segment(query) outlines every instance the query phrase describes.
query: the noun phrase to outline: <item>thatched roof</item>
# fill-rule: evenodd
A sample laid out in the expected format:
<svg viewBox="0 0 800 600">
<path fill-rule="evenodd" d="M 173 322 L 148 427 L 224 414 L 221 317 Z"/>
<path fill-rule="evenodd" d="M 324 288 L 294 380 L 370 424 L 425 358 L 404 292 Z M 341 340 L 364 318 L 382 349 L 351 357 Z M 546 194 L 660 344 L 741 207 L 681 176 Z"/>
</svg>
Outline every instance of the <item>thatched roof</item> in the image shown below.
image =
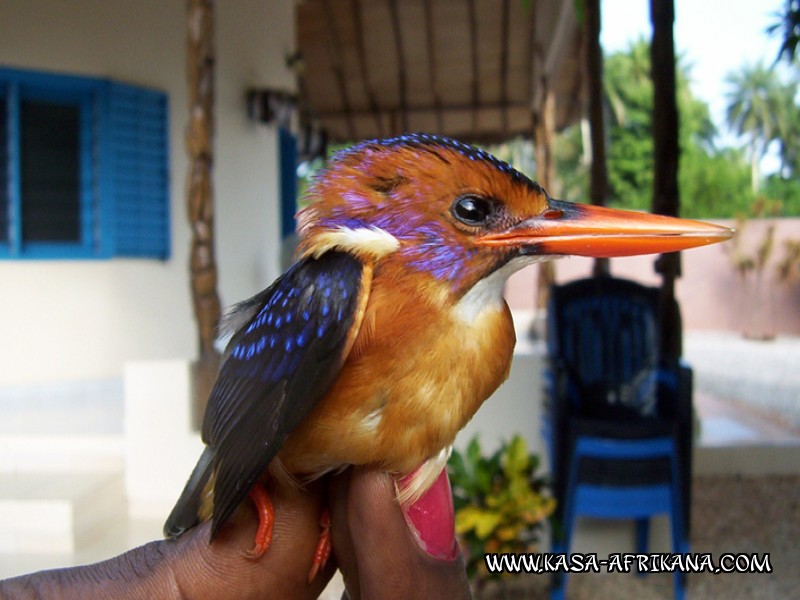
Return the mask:
<svg viewBox="0 0 800 600">
<path fill-rule="evenodd" d="M 518 135 L 531 136 L 533 129 L 533 113 L 543 103 L 542 84 L 546 80 L 555 94 L 556 123 L 559 128 L 578 118 L 582 108 L 582 33 L 571 0 L 562 3 L 549 0 L 302 0 L 297 7 L 298 48 L 302 58 L 300 100 L 336 141 L 388 136 L 411 131 L 425 131 L 453 136 L 472 141 L 499 141 Z"/>
</svg>

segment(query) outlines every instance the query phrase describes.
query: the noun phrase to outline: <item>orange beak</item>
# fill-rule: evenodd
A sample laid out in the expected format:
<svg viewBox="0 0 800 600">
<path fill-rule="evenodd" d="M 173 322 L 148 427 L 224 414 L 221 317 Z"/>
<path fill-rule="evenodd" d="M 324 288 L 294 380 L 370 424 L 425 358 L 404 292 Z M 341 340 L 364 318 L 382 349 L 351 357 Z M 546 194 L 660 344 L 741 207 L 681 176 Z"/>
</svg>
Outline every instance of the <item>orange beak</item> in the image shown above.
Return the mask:
<svg viewBox="0 0 800 600">
<path fill-rule="evenodd" d="M 696 221 L 632 211 L 613 209 L 591 205 L 579 204 L 550 199 L 548 208 L 541 213 L 506 230 L 487 234 L 477 238 L 476 243 L 487 246 L 500 247 L 521 247 L 524 254 L 561 255 L 574 255 L 600 258 L 672 252 L 719 242 L 729 239 L 733 234 L 733 230 L 722 226 Z"/>
</svg>

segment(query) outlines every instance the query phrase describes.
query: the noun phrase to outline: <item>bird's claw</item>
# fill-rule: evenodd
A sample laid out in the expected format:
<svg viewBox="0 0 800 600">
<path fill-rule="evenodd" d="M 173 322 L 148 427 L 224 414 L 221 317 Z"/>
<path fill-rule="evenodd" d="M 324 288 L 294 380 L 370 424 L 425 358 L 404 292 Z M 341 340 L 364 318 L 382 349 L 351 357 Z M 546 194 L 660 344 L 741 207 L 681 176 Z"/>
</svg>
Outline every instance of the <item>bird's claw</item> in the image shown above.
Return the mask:
<svg viewBox="0 0 800 600">
<path fill-rule="evenodd" d="M 265 488 L 258 482 L 250 491 L 248 495 L 254 504 L 259 518 L 259 524 L 256 533 L 253 548 L 244 552 L 244 555 L 251 560 L 256 560 L 262 556 L 268 549 L 272 539 L 274 519 L 274 510 L 268 494 Z"/>
<path fill-rule="evenodd" d="M 332 547 L 331 538 L 331 523 L 329 509 L 323 508 L 320 518 L 319 523 L 322 529 L 320 533 L 316 548 L 314 554 L 312 565 L 308 575 L 308 583 L 311 583 L 319 572 L 323 569 L 330 556 Z"/>
</svg>

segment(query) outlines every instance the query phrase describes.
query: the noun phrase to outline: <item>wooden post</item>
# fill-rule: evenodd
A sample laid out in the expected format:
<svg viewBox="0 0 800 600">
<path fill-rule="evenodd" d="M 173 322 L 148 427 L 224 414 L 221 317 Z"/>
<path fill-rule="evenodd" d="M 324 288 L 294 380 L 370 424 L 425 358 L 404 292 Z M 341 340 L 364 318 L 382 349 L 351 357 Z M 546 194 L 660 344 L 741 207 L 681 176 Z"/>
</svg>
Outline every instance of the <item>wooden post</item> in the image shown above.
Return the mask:
<svg viewBox="0 0 800 600">
<path fill-rule="evenodd" d="M 221 307 L 217 289 L 217 269 L 215 259 L 213 229 L 213 187 L 212 182 L 214 119 L 214 0 L 187 0 L 187 67 L 189 119 L 186 132 L 186 146 L 189 158 L 189 167 L 187 185 L 187 202 L 188 218 L 191 229 L 190 276 L 194 312 L 199 334 L 199 359 L 195 369 L 194 392 L 196 412 L 196 424 L 200 421 L 217 372 L 219 357 L 214 345 L 221 315 Z"/>
<path fill-rule="evenodd" d="M 546 80 L 542 80 L 541 84 L 544 90 L 542 105 L 538 111 L 534 111 L 534 143 L 536 158 L 537 181 L 548 191 L 552 188 L 555 172 L 553 150 L 553 140 L 555 129 L 555 100 L 554 95 Z M 536 310 L 538 314 L 544 314 L 549 302 L 550 290 L 555 281 L 555 261 L 545 261 L 538 264 L 537 285 Z"/>
<path fill-rule="evenodd" d="M 588 83 L 588 112 L 590 127 L 591 155 L 590 180 L 590 200 L 592 204 L 603 206 L 607 204 L 609 185 L 606 156 L 606 137 L 602 96 L 603 74 L 603 55 L 600 41 L 601 21 L 600 0 L 584 0 L 585 30 L 586 49 L 585 58 L 586 75 Z M 608 258 L 599 258 L 594 261 L 593 274 L 596 277 L 610 274 L 610 262 Z"/>
<path fill-rule="evenodd" d="M 653 123 L 654 167 L 653 213 L 675 216 L 679 215 L 678 169 L 679 163 L 678 113 L 676 95 L 676 69 L 673 31 L 674 15 L 673 0 L 650 0 L 650 14 L 653 31 L 651 46 L 651 67 L 654 89 Z M 662 330 L 661 334 L 662 356 L 667 359 L 678 359 L 682 353 L 682 323 L 674 292 L 676 278 L 680 276 L 680 253 L 661 254 L 656 261 L 655 270 L 662 275 Z"/>
</svg>

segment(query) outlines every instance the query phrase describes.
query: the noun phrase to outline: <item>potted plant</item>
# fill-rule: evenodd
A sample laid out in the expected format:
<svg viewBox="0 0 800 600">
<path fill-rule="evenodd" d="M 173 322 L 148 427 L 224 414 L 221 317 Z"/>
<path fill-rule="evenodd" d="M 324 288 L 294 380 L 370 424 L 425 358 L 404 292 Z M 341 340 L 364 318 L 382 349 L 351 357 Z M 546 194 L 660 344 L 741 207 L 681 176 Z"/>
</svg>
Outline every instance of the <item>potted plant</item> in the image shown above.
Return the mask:
<svg viewBox="0 0 800 600">
<path fill-rule="evenodd" d="M 494 596 L 495 589 L 510 585 L 516 589 L 521 585 L 537 587 L 545 591 L 548 581 L 547 577 L 524 576 L 510 574 L 489 573 L 484 558 L 486 553 L 535 553 L 541 526 L 554 509 L 555 503 L 545 479 L 536 473 L 539 465 L 539 457 L 529 452 L 521 435 L 516 435 L 490 455 L 484 456 L 477 437 L 473 438 L 463 453 L 454 450 L 448 464 L 454 499 L 456 530 L 464 553 L 468 572 L 476 597 Z M 497 584 L 488 585 L 492 580 L 500 580 Z"/>
</svg>

